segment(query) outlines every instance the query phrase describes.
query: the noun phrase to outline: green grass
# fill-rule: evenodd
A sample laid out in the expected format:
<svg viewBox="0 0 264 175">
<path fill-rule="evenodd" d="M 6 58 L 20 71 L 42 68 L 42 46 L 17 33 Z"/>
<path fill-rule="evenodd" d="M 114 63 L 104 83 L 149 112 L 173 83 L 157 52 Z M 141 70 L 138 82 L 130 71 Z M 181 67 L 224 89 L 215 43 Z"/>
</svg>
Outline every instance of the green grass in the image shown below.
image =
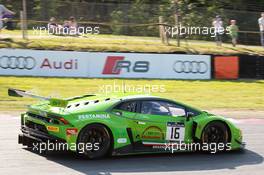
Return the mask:
<svg viewBox="0 0 264 175">
<path fill-rule="evenodd" d="M 172 53 L 181 52 L 195 54 L 253 54 L 264 55 L 264 48 L 257 46 L 251 46 L 239 45 L 236 47 L 232 47 L 231 44 L 225 44 L 221 47 L 216 46 L 214 42 L 199 41 L 191 40 L 182 40 L 181 47 L 177 47 L 175 39 L 170 40 L 170 45 L 163 45 L 158 37 L 140 37 L 130 36 L 108 35 L 87 35 L 83 37 L 48 36 L 47 34 L 38 35 L 32 31 L 29 31 L 29 40 L 25 40 L 21 39 L 21 31 L 10 31 L 4 30 L 0 33 L 0 37 L 10 39 L 4 39 L 0 40 L 0 48 L 24 48 L 46 50 L 63 50 L 86 51 L 104 51 L 127 52 L 139 52 L 162 53 Z"/>
<path fill-rule="evenodd" d="M 90 94 L 99 93 L 99 89 L 104 85 L 114 85 L 114 83 L 122 87 L 123 81 L 128 87 L 141 88 L 148 85 L 163 86 L 167 90 L 163 93 L 154 93 L 157 95 L 177 100 L 196 107 L 204 109 L 243 109 L 248 110 L 252 109 L 259 110 L 264 110 L 264 81 L 194 81 L 172 80 L 144 80 L 98 79 L 65 78 L 42 78 L 20 77 L 0 77 L 0 111 L 12 111 L 25 110 L 25 106 L 37 101 L 29 98 L 16 98 L 7 96 L 7 88 L 9 87 L 30 90 L 44 96 L 67 97 L 85 94 Z"/>
</svg>

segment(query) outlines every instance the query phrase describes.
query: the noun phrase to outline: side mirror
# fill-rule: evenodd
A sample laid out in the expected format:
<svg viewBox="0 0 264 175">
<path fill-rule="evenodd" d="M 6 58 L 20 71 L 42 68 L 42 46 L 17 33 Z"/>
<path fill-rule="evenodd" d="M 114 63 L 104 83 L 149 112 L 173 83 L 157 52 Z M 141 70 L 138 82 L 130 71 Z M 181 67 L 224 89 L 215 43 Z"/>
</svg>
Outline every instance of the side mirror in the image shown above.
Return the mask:
<svg viewBox="0 0 264 175">
<path fill-rule="evenodd" d="M 194 113 L 192 112 L 187 112 L 186 119 L 187 121 L 191 120 L 189 119 L 194 116 Z"/>
</svg>

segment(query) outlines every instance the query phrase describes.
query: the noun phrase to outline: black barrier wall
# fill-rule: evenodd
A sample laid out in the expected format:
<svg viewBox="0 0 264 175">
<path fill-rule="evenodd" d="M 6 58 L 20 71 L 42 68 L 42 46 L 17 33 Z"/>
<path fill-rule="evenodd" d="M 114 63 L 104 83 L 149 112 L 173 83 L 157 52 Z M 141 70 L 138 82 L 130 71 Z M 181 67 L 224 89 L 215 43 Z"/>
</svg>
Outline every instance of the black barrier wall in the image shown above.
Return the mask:
<svg viewBox="0 0 264 175">
<path fill-rule="evenodd" d="M 264 79 L 264 56 L 259 56 L 243 55 L 239 55 L 239 78 L 247 78 L 260 79 Z"/>
</svg>

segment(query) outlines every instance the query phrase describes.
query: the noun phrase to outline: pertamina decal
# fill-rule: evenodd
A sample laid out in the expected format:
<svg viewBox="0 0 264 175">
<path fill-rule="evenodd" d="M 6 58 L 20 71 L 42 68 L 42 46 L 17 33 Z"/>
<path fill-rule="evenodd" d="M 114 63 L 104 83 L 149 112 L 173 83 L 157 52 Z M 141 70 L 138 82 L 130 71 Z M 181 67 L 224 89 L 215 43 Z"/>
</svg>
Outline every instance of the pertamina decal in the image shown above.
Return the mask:
<svg viewBox="0 0 264 175">
<path fill-rule="evenodd" d="M 85 114 L 81 115 L 78 115 L 78 119 L 80 120 L 87 119 L 91 119 L 95 118 L 106 119 L 110 118 L 109 114 Z"/>
</svg>

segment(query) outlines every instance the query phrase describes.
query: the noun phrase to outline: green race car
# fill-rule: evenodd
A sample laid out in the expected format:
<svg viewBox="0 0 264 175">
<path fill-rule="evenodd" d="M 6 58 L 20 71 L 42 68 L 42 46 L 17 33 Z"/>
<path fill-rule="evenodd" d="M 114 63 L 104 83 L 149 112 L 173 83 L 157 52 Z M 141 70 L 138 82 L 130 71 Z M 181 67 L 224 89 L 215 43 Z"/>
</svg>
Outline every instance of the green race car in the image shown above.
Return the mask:
<svg viewBox="0 0 264 175">
<path fill-rule="evenodd" d="M 208 113 L 173 100 L 166 99 L 159 97 L 147 95 L 129 95 L 125 94 L 108 96 L 86 95 L 65 99 L 48 98 L 35 95 L 25 91 L 14 89 L 8 89 L 9 96 L 22 97 L 27 96 L 43 100 L 42 102 L 29 106 L 26 113 L 21 114 L 21 128 L 22 134 L 19 135 L 19 143 L 39 151 L 67 149 L 84 155 L 89 158 L 98 158 L 108 155 L 122 155 L 133 154 L 173 152 L 182 151 L 207 151 L 212 152 L 234 150 L 242 148 L 244 144 L 242 141 L 242 131 L 227 119 Z"/>
</svg>

